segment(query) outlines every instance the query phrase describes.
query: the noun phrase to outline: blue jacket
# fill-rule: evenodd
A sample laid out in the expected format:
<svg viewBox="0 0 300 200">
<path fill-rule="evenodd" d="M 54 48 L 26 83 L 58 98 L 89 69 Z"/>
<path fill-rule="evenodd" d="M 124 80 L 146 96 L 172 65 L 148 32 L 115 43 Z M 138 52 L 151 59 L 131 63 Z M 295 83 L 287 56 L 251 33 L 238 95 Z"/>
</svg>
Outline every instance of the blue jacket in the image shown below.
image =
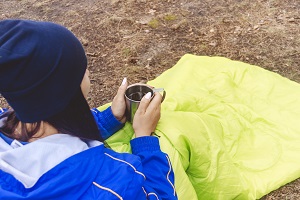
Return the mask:
<svg viewBox="0 0 300 200">
<path fill-rule="evenodd" d="M 102 145 L 85 150 L 68 158 L 42 175 L 33 187 L 27 188 L 12 175 L 0 170 L 0 199 L 10 200 L 27 199 L 33 200 L 38 199 L 84 199 L 100 199 L 104 200 L 117 199 L 139 200 L 146 199 L 177 199 L 174 184 L 174 176 L 170 161 L 167 155 L 160 150 L 159 141 L 157 137 L 150 136 L 138 138 L 131 140 L 132 154 L 115 152 L 107 148 Z M 108 137 L 115 131 L 123 126 L 113 116 L 110 108 L 102 112 L 94 109 L 92 111 L 104 138 Z M 109 124 L 105 123 L 109 120 Z"/>
</svg>

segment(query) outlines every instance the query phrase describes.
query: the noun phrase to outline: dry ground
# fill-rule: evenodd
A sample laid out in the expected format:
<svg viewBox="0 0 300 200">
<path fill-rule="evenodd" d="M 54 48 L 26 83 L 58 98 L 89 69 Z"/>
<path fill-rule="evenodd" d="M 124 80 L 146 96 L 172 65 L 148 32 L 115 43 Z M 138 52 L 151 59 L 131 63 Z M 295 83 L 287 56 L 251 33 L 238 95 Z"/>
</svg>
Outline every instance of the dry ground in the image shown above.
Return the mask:
<svg viewBox="0 0 300 200">
<path fill-rule="evenodd" d="M 0 19 L 15 18 L 21 18 L 52 21 L 64 25 L 74 32 L 84 45 L 87 52 L 93 85 L 91 95 L 89 99 L 91 106 L 98 106 L 111 101 L 122 79 L 126 76 L 131 83 L 136 82 L 151 80 L 176 63 L 182 55 L 189 53 L 200 55 L 223 56 L 257 65 L 280 74 L 295 81 L 300 82 L 300 0 L 294 0 L 80 0 L 0 0 Z M 262 198 L 264 199 L 300 199 L 300 178 Z M 0 99 L 2 106 L 4 101 Z"/>
</svg>

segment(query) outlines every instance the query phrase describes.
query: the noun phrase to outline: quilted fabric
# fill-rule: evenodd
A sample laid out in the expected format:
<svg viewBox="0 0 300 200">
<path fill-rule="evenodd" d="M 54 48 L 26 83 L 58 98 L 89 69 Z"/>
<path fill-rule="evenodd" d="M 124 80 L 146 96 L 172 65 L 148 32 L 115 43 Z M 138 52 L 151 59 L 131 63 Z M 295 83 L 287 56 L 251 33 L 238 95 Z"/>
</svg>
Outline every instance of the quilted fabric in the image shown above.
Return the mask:
<svg viewBox="0 0 300 200">
<path fill-rule="evenodd" d="M 158 124 L 156 132 L 160 137 L 161 150 L 169 154 L 175 174 L 175 185 L 179 199 L 187 200 L 200 199 L 257 199 L 283 185 L 300 177 L 300 85 L 275 73 L 263 69 L 259 67 L 221 57 L 196 56 L 187 54 L 182 57 L 176 65 L 148 83 L 153 86 L 165 88 L 167 94 L 162 106 L 161 119 Z M 124 128 L 108 139 L 107 143 L 115 150 L 121 152 L 131 152 L 129 142 L 133 135 L 131 124 L 127 123 Z M 98 108 L 103 110 L 107 105 Z"/>
</svg>

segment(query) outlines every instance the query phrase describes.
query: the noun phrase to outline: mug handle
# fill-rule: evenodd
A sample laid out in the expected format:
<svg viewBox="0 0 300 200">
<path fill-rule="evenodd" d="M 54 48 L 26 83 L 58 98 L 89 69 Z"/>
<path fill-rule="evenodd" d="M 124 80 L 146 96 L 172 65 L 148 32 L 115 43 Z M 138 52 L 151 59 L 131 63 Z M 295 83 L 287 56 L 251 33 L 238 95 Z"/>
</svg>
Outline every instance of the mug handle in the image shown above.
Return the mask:
<svg viewBox="0 0 300 200">
<path fill-rule="evenodd" d="M 163 92 L 162 99 L 161 103 L 162 102 L 163 102 L 165 98 L 166 94 L 166 90 L 165 92 L 164 88 L 154 88 L 153 90 L 154 94 L 156 92 Z"/>
</svg>

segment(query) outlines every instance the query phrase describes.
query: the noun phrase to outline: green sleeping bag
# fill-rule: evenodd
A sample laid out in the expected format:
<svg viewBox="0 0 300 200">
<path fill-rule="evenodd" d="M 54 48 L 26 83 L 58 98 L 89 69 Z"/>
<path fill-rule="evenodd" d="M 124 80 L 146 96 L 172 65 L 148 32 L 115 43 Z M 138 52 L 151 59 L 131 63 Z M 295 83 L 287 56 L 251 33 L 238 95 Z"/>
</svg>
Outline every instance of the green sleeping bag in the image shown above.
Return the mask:
<svg viewBox="0 0 300 200">
<path fill-rule="evenodd" d="M 300 177 L 300 85 L 277 74 L 263 69 L 259 67 L 219 57 L 196 56 L 187 54 L 173 67 L 148 84 L 157 87 L 164 87 L 167 93 L 166 98 L 162 104 L 161 118 L 155 131 L 160 138 L 161 149 L 169 155 L 175 174 L 175 186 L 180 200 L 213 199 L 221 200 L 242 199 L 257 199 L 277 188 Z M 135 136 L 130 123 L 126 123 L 125 127 L 108 139 L 107 143 L 115 150 L 121 152 L 131 152 L 129 141 Z M 98 110 L 102 110 L 109 105 L 103 105 Z"/>
</svg>

